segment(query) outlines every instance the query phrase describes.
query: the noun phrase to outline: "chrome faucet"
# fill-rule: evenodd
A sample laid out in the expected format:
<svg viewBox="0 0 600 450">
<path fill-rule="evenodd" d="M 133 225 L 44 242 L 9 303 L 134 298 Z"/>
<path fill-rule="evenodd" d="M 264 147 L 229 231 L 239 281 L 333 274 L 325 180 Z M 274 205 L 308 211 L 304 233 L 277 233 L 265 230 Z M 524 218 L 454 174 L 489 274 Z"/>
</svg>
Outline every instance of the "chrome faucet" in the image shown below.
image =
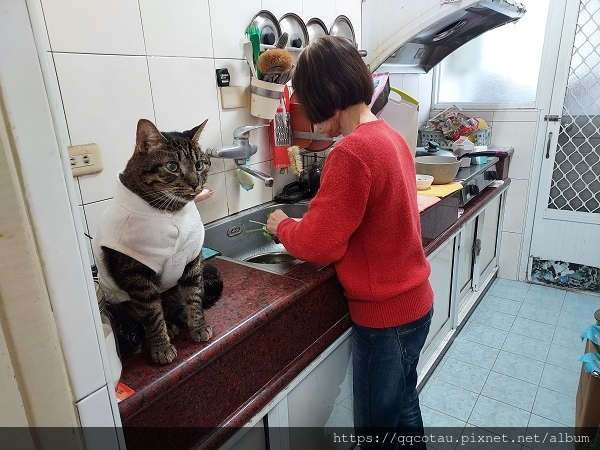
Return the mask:
<svg viewBox="0 0 600 450">
<path fill-rule="evenodd" d="M 208 148 L 207 151 L 208 156 L 213 157 L 240 160 L 245 160 L 253 155 L 257 152 L 257 145 L 249 144 L 249 132 L 252 130 L 269 126 L 269 124 L 262 124 L 258 125 L 242 126 L 235 129 L 233 133 L 233 145 L 213 148 Z"/>
<path fill-rule="evenodd" d="M 270 126 L 266 124 L 243 126 L 236 128 L 233 133 L 233 145 L 227 146 L 208 148 L 205 153 L 210 157 L 234 159 L 239 169 L 263 181 L 267 187 L 273 187 L 273 178 L 264 173 L 250 168 L 246 166 L 247 159 L 256 153 L 258 149 L 257 145 L 249 143 L 249 132 L 256 129 Z"/>
<path fill-rule="evenodd" d="M 238 169 L 243 171 L 263 181 L 266 187 L 272 187 L 274 181 L 272 177 L 264 173 L 257 170 L 252 169 L 249 167 L 245 165 L 241 164 L 238 163 Z"/>
</svg>

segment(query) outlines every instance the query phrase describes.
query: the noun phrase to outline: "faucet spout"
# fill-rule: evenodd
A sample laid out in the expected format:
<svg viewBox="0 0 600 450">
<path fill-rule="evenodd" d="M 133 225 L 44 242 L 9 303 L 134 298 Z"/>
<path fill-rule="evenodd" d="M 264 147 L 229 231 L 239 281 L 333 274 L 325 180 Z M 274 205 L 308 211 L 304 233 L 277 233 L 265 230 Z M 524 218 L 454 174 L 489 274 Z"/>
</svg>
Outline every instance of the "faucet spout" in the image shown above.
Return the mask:
<svg viewBox="0 0 600 450">
<path fill-rule="evenodd" d="M 218 147 L 209 148 L 205 151 L 209 157 L 221 158 L 234 159 L 244 159 L 248 158 L 257 152 L 257 145 L 249 144 L 247 140 L 239 142 L 234 142 L 234 145 Z"/>
<path fill-rule="evenodd" d="M 205 151 L 209 157 L 233 159 L 240 160 L 249 158 L 256 153 L 258 149 L 257 145 L 251 144 L 249 142 L 249 132 L 259 128 L 268 127 L 270 123 L 257 125 L 239 127 L 234 130 L 233 137 L 233 145 L 219 147 L 209 148 Z"/>
<path fill-rule="evenodd" d="M 238 169 L 243 171 L 263 181 L 266 187 L 273 187 L 273 178 L 266 174 L 257 170 L 251 169 L 251 168 L 236 161 L 238 164 Z"/>
</svg>

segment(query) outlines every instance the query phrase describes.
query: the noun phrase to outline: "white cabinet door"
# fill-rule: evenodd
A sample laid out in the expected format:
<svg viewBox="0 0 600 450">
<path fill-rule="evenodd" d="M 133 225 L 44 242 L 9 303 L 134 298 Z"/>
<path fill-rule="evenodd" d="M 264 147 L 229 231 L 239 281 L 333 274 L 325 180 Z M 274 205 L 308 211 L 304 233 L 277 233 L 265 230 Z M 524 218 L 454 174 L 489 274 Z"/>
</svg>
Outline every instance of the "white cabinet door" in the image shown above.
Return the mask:
<svg viewBox="0 0 600 450">
<path fill-rule="evenodd" d="M 220 450 L 267 450 L 267 444 L 265 434 L 264 422 L 260 419 L 254 426 L 241 429 L 220 448 Z"/>
<path fill-rule="evenodd" d="M 501 204 L 501 200 L 505 194 L 494 199 L 486 208 L 484 214 L 481 235 L 481 243 L 479 259 L 480 279 L 485 280 L 497 264 L 497 257 L 499 250 L 498 231 L 500 218 Z"/>
<path fill-rule="evenodd" d="M 424 352 L 431 343 L 436 341 L 440 334 L 443 334 L 450 326 L 449 321 L 451 313 L 451 303 L 453 274 L 454 246 L 455 238 L 447 241 L 428 258 L 431 266 L 430 282 L 434 293 L 434 313 L 424 348 Z"/>
<path fill-rule="evenodd" d="M 474 258 L 473 249 L 477 231 L 477 218 L 474 218 L 467 223 L 465 225 L 461 231 L 460 236 L 459 261 L 458 266 L 458 283 L 459 299 L 462 299 L 471 292 L 474 267 L 473 268 Z"/>
<path fill-rule="evenodd" d="M 289 450 L 318 449 L 351 449 L 355 444 L 348 443 L 348 448 L 334 441 L 334 433 L 342 429 L 347 431 L 353 427 L 352 408 L 351 336 L 348 336 L 296 386 L 289 393 L 286 398 L 288 410 L 289 432 Z"/>
</svg>

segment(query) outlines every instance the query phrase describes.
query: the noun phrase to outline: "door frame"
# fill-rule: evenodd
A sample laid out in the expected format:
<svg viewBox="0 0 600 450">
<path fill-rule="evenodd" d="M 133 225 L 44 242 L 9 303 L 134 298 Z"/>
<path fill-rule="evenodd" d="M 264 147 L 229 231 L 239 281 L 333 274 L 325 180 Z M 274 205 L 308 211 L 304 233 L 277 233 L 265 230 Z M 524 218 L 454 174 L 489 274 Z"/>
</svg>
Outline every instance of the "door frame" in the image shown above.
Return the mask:
<svg viewBox="0 0 600 450">
<path fill-rule="evenodd" d="M 529 281 L 531 253 L 533 242 L 534 225 L 537 218 L 544 217 L 543 213 L 547 208 L 547 200 L 560 127 L 560 122 L 550 122 L 544 119 L 545 116 L 554 115 L 562 116 L 562 110 L 569 72 L 579 9 L 580 0 L 551 0 L 549 7 L 542 59 L 536 99 L 536 108 L 539 112 L 539 119 L 536 137 L 532 170 L 531 182 L 529 186 L 529 206 L 526 213 L 521 255 L 518 278 L 525 281 Z M 546 159 L 547 146 L 550 145 L 550 157 Z M 548 135 L 552 131 L 552 139 L 548 144 Z M 559 29 L 560 33 L 555 32 Z"/>
</svg>

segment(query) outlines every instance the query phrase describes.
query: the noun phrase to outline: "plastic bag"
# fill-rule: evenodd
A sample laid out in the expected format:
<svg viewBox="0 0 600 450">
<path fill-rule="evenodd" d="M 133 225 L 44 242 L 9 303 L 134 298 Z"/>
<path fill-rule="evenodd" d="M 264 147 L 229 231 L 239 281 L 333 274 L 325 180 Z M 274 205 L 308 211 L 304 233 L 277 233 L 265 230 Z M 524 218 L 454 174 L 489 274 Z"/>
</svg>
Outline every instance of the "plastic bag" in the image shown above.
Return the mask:
<svg viewBox="0 0 600 450">
<path fill-rule="evenodd" d="M 471 133 L 477 130 L 479 126 L 479 122 L 478 119 L 470 117 L 461 112 L 458 107 L 453 106 L 446 109 L 432 118 L 428 120 L 424 128 L 425 131 L 441 131 L 446 139 L 455 141 L 461 136 Z"/>
</svg>

